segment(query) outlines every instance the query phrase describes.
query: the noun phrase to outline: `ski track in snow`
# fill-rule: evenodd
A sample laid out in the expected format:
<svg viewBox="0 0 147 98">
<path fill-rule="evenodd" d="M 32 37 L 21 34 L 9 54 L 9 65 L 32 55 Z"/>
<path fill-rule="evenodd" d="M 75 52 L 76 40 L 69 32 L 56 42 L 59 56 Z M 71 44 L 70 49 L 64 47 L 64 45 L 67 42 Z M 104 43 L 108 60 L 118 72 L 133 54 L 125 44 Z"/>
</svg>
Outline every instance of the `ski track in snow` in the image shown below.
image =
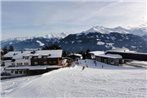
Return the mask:
<svg viewBox="0 0 147 98">
<path fill-rule="evenodd" d="M 2 87 L 1 93 L 2 97 L 7 98 L 46 98 L 63 97 L 67 98 L 72 97 L 86 97 L 107 98 L 146 98 L 147 96 L 147 90 L 146 69 L 128 68 L 114 66 L 108 65 L 102 63 L 97 63 L 97 65 L 94 64 L 93 61 L 87 60 L 85 65 L 85 61 L 80 61 L 80 65 L 68 68 L 64 68 L 50 72 L 37 76 L 26 77 L 7 80 L 3 80 L 1 81 Z M 88 68 L 86 68 L 82 71 L 82 66 L 85 66 L 88 65 Z M 101 68 L 102 64 L 103 64 L 104 68 Z"/>
</svg>

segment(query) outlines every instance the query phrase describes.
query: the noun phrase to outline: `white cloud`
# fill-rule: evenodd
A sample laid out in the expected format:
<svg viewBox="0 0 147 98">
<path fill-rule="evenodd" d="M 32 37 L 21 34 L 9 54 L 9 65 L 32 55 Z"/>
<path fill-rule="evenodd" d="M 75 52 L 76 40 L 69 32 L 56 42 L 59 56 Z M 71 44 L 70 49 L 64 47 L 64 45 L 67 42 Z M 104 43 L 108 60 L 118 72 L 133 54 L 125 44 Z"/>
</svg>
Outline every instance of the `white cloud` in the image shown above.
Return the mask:
<svg viewBox="0 0 147 98">
<path fill-rule="evenodd" d="M 8 38 L 10 32 L 14 32 L 15 36 L 19 36 L 24 35 L 19 32 L 26 32 L 25 34 L 26 36 L 42 34 L 42 35 L 49 32 L 79 32 L 83 30 L 88 29 L 89 27 L 98 25 L 109 26 L 113 27 L 116 26 L 127 26 L 129 25 L 134 26 L 142 24 L 145 22 L 146 10 L 146 6 L 144 2 L 144 0 L 139 0 L 141 1 L 135 0 L 135 3 L 131 0 L 111 0 L 114 2 L 111 2 L 107 0 L 105 0 L 105 2 L 56 2 L 3 2 L 2 5 L 2 26 L 3 36 L 7 36 L 4 38 Z M 38 32 L 44 32 L 43 34 Z"/>
</svg>

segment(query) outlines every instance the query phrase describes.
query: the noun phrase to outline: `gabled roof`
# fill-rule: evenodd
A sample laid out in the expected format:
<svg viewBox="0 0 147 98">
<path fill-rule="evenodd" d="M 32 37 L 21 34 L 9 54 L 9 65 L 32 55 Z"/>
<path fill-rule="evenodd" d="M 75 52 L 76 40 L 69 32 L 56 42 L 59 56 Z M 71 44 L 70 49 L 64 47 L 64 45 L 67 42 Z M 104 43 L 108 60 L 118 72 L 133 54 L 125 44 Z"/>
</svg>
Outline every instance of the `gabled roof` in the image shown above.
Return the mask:
<svg viewBox="0 0 147 98">
<path fill-rule="evenodd" d="M 82 55 L 77 53 L 72 53 L 67 56 L 72 56 L 72 55 L 80 57 L 82 57 Z"/>
</svg>

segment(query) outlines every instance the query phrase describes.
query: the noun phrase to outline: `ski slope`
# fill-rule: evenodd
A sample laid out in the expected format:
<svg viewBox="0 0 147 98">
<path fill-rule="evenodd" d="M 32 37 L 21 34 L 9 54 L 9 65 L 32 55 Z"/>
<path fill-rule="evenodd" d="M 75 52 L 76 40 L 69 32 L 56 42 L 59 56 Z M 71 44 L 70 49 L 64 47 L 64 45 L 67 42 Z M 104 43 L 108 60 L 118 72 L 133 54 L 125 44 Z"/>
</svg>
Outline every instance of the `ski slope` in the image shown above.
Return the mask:
<svg viewBox="0 0 147 98">
<path fill-rule="evenodd" d="M 63 97 L 67 98 L 72 97 L 86 97 L 107 98 L 147 98 L 147 90 L 146 69 L 142 69 L 127 67 L 121 67 L 113 66 L 105 64 L 98 62 L 94 63 L 94 62 L 90 60 L 86 60 L 86 62 L 82 60 L 83 61 L 79 61 L 79 65 L 73 64 L 73 66 L 69 68 L 64 68 L 50 72 L 46 73 L 42 75 L 26 77 L 7 80 L 2 80 L 1 83 L 2 87 L 0 91 L 2 97 L 5 98 L 48 98 Z M 83 66 L 88 66 L 83 70 L 82 71 Z M 103 64 L 103 69 L 102 67 Z"/>
</svg>

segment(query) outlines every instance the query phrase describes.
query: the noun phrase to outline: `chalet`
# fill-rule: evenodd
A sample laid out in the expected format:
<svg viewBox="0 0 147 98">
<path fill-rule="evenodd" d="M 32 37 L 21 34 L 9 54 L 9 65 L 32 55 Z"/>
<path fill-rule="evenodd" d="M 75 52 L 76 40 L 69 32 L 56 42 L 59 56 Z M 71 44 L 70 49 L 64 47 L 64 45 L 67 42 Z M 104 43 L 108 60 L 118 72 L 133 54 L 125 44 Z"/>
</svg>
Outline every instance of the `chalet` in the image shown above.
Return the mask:
<svg viewBox="0 0 147 98">
<path fill-rule="evenodd" d="M 10 52 L 5 55 L 4 54 L 3 61 L 5 65 L 5 70 L 13 75 L 23 75 L 34 74 L 38 74 L 46 72 L 54 69 L 61 68 L 63 66 L 62 59 L 62 50 L 36 50 L 38 51 L 34 50 L 36 51 L 18 51 Z"/>
<path fill-rule="evenodd" d="M 57 65 L 62 66 L 62 50 L 37 50 L 39 51 L 35 51 L 31 59 L 31 64 L 32 66 L 41 65 Z"/>
</svg>

